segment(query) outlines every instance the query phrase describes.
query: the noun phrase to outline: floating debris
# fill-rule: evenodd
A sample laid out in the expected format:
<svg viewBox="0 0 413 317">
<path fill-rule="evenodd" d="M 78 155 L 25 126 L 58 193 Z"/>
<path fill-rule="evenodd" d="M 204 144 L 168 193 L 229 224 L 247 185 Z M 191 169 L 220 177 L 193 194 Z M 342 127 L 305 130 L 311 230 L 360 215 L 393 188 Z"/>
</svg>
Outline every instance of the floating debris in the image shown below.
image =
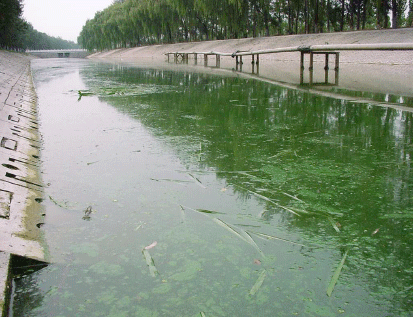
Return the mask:
<svg viewBox="0 0 413 317">
<path fill-rule="evenodd" d="M 153 243 L 149 245 L 144 247 L 145 250 L 148 250 L 153 248 L 157 245 L 157 241 L 154 241 Z"/>
<path fill-rule="evenodd" d="M 261 250 L 249 234 L 245 231 L 237 227 L 238 231 L 237 231 L 229 225 L 220 219 L 218 218 L 213 218 L 213 221 L 224 228 L 238 237 L 252 246 L 263 256 L 265 257 L 264 253 Z"/>
<path fill-rule="evenodd" d="M 83 96 L 88 96 L 93 95 L 95 94 L 87 90 L 78 90 L 78 97 L 79 95 L 78 101 L 80 101 Z"/>
<path fill-rule="evenodd" d="M 92 212 L 93 211 L 92 206 L 88 206 L 85 211 L 84 211 L 86 216 L 89 216 Z"/>
<path fill-rule="evenodd" d="M 185 210 L 183 206 L 182 205 L 178 205 L 180 206 L 181 219 L 181 223 L 186 223 L 186 216 L 184 210 Z"/>
<path fill-rule="evenodd" d="M 56 205 L 63 208 L 66 208 L 66 206 L 65 206 L 61 203 L 56 200 L 49 195 L 49 199 Z"/>
<path fill-rule="evenodd" d="M 142 251 L 144 257 L 147 264 L 149 268 L 150 274 L 152 277 L 156 277 L 159 273 L 156 267 L 153 259 L 148 250 L 144 248 Z"/>
<path fill-rule="evenodd" d="M 199 211 L 204 209 L 201 209 L 199 210 L 191 208 L 187 206 L 181 205 L 179 205 L 181 209 L 183 216 L 183 217 L 185 216 L 184 211 L 186 209 L 188 209 L 197 213 L 199 213 L 210 219 L 210 216 L 209 218 L 208 213 L 203 212 Z"/>
<path fill-rule="evenodd" d="M 331 224 L 337 233 L 341 232 L 340 231 L 340 230 L 336 222 L 335 223 L 332 217 L 328 217 L 328 219 Z"/>
<path fill-rule="evenodd" d="M 265 269 L 263 269 L 260 274 L 258 278 L 255 283 L 251 289 L 249 293 L 250 296 L 254 296 L 258 291 L 262 285 L 265 279 L 267 273 Z"/>
<path fill-rule="evenodd" d="M 187 173 L 188 176 L 194 180 L 195 180 L 195 183 L 199 186 L 205 189 L 206 189 L 206 186 L 203 185 L 201 181 L 190 173 Z"/>
<path fill-rule="evenodd" d="M 195 210 L 202 213 L 213 214 L 223 214 L 225 213 L 214 211 L 203 209 L 197 209 Z"/>
<path fill-rule="evenodd" d="M 340 274 L 345 261 L 348 253 L 348 251 L 347 249 L 342 259 L 333 276 L 327 289 L 327 295 L 330 297 L 334 289 L 335 285 L 338 280 Z"/>
<path fill-rule="evenodd" d="M 140 221 L 139 225 L 135 228 L 135 231 L 137 231 L 141 228 L 142 228 L 145 223 L 141 221 Z"/>
<path fill-rule="evenodd" d="M 253 246 L 263 257 L 265 257 L 264 253 L 262 251 L 255 242 L 252 238 L 249 233 L 239 228 L 238 228 L 241 235 L 242 235 L 246 242 Z"/>
<path fill-rule="evenodd" d="M 180 205 L 181 209 L 182 210 L 187 209 L 191 210 L 195 212 L 198 212 L 206 214 L 224 214 L 224 213 L 216 211 L 207 210 L 205 209 L 194 209 L 186 206 Z"/>
<path fill-rule="evenodd" d="M 84 212 L 84 216 L 81 218 L 84 220 L 90 220 L 91 218 L 90 216 L 93 211 L 92 206 L 88 206 Z"/>
<path fill-rule="evenodd" d="M 300 246 L 307 247 L 304 245 L 299 243 L 293 242 L 293 241 L 281 238 L 269 235 L 257 232 L 250 232 L 260 237 L 265 238 L 269 240 L 274 239 L 274 240 L 278 240 Z"/>
<path fill-rule="evenodd" d="M 223 221 L 218 218 L 213 218 L 213 221 L 227 230 L 237 236 L 241 239 L 245 241 L 245 239 L 235 230 L 230 226 Z"/>
<path fill-rule="evenodd" d="M 284 195 L 300 202 L 308 205 L 307 203 L 300 199 L 295 196 L 292 195 L 282 191 L 279 191 L 280 193 Z"/>
<path fill-rule="evenodd" d="M 190 181 L 183 180 L 169 179 L 159 179 L 151 178 L 149 179 L 155 181 L 159 182 L 161 181 L 172 182 L 180 184 L 185 183 L 190 183 Z"/>
<path fill-rule="evenodd" d="M 285 210 L 290 212 L 291 213 L 292 213 L 297 216 L 300 216 L 300 214 L 299 214 L 290 208 L 287 207 L 279 204 L 277 204 L 277 206 Z M 307 212 L 303 211 L 301 211 L 305 213 Z"/>
<path fill-rule="evenodd" d="M 291 213 L 297 216 L 300 216 L 300 214 L 299 214 L 290 208 L 287 207 L 279 204 L 279 203 L 263 195 L 262 195 L 250 190 L 238 185 L 234 185 L 245 190 L 249 192 L 255 196 L 261 199 L 271 203 L 280 208 L 290 212 Z M 304 210 L 303 212 L 305 212 Z"/>
<path fill-rule="evenodd" d="M 67 201 L 59 201 L 55 199 L 51 196 L 49 194 L 49 197 L 50 201 L 51 201 L 56 205 L 62 208 L 70 210 L 73 210 L 74 208 L 72 206 L 71 207 Z"/>
</svg>

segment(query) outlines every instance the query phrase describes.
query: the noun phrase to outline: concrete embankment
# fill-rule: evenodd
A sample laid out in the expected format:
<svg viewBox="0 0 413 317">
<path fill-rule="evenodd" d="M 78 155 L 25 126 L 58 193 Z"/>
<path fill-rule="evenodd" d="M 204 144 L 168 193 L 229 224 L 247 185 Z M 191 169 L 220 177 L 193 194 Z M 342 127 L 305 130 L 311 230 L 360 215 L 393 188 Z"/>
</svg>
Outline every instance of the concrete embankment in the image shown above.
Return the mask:
<svg viewBox="0 0 413 317">
<path fill-rule="evenodd" d="M 126 62 L 153 63 L 166 60 L 165 53 L 178 51 L 183 52 L 214 52 L 232 53 L 238 51 L 253 51 L 289 47 L 334 44 L 366 44 L 389 43 L 413 43 L 413 28 L 402 29 L 376 30 L 300 35 L 295 35 L 199 42 L 146 46 L 101 52 L 93 54 L 89 58 L 121 61 Z M 373 92 L 394 94 L 413 97 L 413 51 L 341 51 L 340 58 L 339 88 Z M 294 84 L 300 84 L 300 52 L 284 53 L 260 55 L 259 77 Z M 318 56 L 315 60 L 314 71 L 315 81 L 324 82 L 324 56 Z M 235 66 L 235 60 L 230 57 L 224 57 L 221 62 L 221 69 L 232 70 Z M 244 57 L 243 73 L 251 73 L 251 57 Z M 334 58 L 330 58 L 330 78 L 334 79 Z M 306 69 L 305 74 L 308 83 L 308 59 L 305 64 Z M 198 60 L 198 65 L 203 65 L 202 55 Z M 209 66 L 215 66 L 212 56 Z M 203 67 L 197 66 L 198 72 Z M 184 65 L 180 65 L 182 70 Z"/>
<path fill-rule="evenodd" d="M 42 201 L 43 189 L 40 176 L 40 141 L 38 129 L 37 110 L 37 100 L 32 80 L 30 68 L 30 57 L 26 55 L 12 52 L 0 51 L 0 314 L 4 317 L 7 313 L 10 294 L 11 262 L 19 264 L 24 258 L 45 261 L 47 253 L 40 228 L 43 216 L 41 201 Z"/>
</svg>

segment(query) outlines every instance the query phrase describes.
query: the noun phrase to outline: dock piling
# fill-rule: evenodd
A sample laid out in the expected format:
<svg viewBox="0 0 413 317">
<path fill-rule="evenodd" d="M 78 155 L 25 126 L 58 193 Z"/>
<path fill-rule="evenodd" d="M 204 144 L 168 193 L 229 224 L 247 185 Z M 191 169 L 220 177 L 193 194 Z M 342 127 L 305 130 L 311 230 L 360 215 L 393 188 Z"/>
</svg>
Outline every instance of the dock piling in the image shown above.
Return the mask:
<svg viewBox="0 0 413 317">
<path fill-rule="evenodd" d="M 308 53 L 310 54 L 310 58 L 309 73 L 309 84 L 312 85 L 313 83 L 313 74 L 314 66 L 313 68 L 314 61 L 314 57 L 313 52 Z"/>
<path fill-rule="evenodd" d="M 300 58 L 300 84 L 302 85 L 304 81 L 304 53 L 305 52 L 301 51 Z"/>
<path fill-rule="evenodd" d="M 335 85 L 338 85 L 339 81 L 339 52 L 336 52 L 335 55 L 335 69 L 334 67 L 335 73 Z"/>
<path fill-rule="evenodd" d="M 329 70 L 329 55 L 327 52 L 325 55 L 325 68 L 324 66 L 325 74 L 325 84 L 328 84 Z"/>
<path fill-rule="evenodd" d="M 339 52 L 322 52 L 316 51 L 318 52 L 308 51 L 301 51 L 300 60 L 300 85 L 304 84 L 304 75 L 305 65 L 304 67 L 305 54 L 310 54 L 309 69 L 309 85 L 318 84 L 329 84 L 329 69 L 330 71 L 329 62 L 330 60 L 329 55 L 335 55 L 335 80 L 334 85 L 338 85 L 338 81 L 339 75 L 338 77 L 339 61 Z M 325 55 L 324 59 L 325 63 L 324 70 L 324 82 L 320 83 L 314 83 L 314 55 Z"/>
</svg>

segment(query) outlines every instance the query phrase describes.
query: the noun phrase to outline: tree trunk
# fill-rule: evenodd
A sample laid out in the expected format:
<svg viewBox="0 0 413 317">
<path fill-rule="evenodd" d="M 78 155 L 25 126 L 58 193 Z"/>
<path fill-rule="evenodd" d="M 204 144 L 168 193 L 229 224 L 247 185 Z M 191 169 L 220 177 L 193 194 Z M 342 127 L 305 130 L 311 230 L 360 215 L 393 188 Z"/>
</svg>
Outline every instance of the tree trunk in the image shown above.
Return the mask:
<svg viewBox="0 0 413 317">
<path fill-rule="evenodd" d="M 291 4 L 290 0 L 288 0 L 287 4 L 288 6 L 288 34 L 292 34 L 292 17 L 291 8 Z"/>
<path fill-rule="evenodd" d="M 410 0 L 409 3 L 409 11 L 408 15 L 407 24 L 406 26 L 408 27 L 413 26 L 413 0 Z"/>
<path fill-rule="evenodd" d="M 394 29 L 398 28 L 398 5 L 397 0 L 392 0 L 392 28 Z"/>
<path fill-rule="evenodd" d="M 327 0 L 327 7 L 326 11 L 327 21 L 327 32 L 330 32 L 330 10 L 331 12 L 330 7 L 330 0 Z"/>
<path fill-rule="evenodd" d="M 366 21 L 368 6 L 368 0 L 363 0 L 362 21 L 362 29 L 365 29 Z"/>
<path fill-rule="evenodd" d="M 344 29 L 344 24 L 345 8 L 345 0 L 341 0 L 341 16 L 340 27 L 340 31 L 343 31 Z"/>
<path fill-rule="evenodd" d="M 309 32 L 308 14 L 308 0 L 305 0 L 304 12 L 305 28 L 305 33 L 308 34 Z"/>
<path fill-rule="evenodd" d="M 265 6 L 264 9 L 263 15 L 265 31 L 265 36 L 270 36 L 269 23 L 269 7 Z"/>
<path fill-rule="evenodd" d="M 387 0 L 383 0 L 383 7 L 384 23 L 384 28 L 388 28 L 389 22 L 388 9 L 389 9 L 388 5 Z"/>
</svg>

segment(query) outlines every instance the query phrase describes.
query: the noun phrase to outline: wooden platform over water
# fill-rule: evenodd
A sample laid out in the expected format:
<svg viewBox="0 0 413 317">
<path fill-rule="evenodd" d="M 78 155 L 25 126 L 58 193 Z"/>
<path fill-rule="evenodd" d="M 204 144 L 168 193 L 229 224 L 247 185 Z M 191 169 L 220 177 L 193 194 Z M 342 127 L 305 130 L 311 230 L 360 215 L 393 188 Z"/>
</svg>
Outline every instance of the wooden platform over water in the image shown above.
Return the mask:
<svg viewBox="0 0 413 317">
<path fill-rule="evenodd" d="M 190 56 L 193 56 L 194 63 L 198 65 L 198 55 L 204 58 L 204 66 L 208 67 L 208 56 L 215 56 L 215 67 L 219 68 L 221 64 L 221 57 L 230 57 L 235 59 L 235 71 L 242 71 L 243 57 L 251 56 L 252 74 L 259 74 L 260 55 L 267 54 L 271 54 L 295 52 L 300 52 L 300 84 L 304 84 L 305 59 L 305 55 L 309 55 L 309 64 L 308 68 L 309 74 L 309 80 L 308 84 L 313 85 L 318 83 L 313 82 L 314 62 L 314 55 L 324 55 L 325 62 L 324 67 L 325 76 L 323 84 L 329 84 L 330 56 L 335 56 L 335 62 L 334 70 L 335 74 L 334 85 L 338 85 L 340 64 L 339 57 L 340 51 L 413 51 L 413 43 L 380 43 L 376 44 L 351 44 L 319 45 L 308 45 L 278 48 L 253 51 L 237 51 L 232 53 L 211 51 L 209 52 L 195 52 L 185 51 L 167 52 L 166 55 L 170 63 L 173 56 L 173 63 L 188 63 Z"/>
</svg>

